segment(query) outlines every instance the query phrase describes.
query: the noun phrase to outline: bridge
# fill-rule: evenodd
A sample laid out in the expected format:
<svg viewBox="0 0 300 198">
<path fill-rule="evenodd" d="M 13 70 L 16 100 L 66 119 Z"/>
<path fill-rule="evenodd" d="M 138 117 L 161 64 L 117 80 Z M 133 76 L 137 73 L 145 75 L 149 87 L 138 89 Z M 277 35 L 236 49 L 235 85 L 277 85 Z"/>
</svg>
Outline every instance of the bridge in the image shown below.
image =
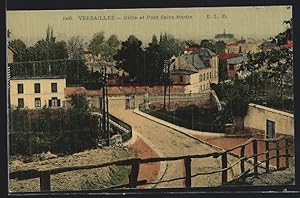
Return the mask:
<svg viewBox="0 0 300 198">
<path fill-rule="evenodd" d="M 150 143 L 151 148 L 162 155 L 155 158 L 135 158 L 125 159 L 97 164 L 66 167 L 44 170 L 34 170 L 16 171 L 10 173 L 10 179 L 22 179 L 40 178 L 40 191 L 51 191 L 51 175 L 70 171 L 91 169 L 110 166 L 114 165 L 119 166 L 131 166 L 127 184 L 121 184 L 117 186 L 112 186 L 109 188 L 135 188 L 141 185 L 151 185 L 156 188 L 180 188 L 203 187 L 226 185 L 239 179 L 243 179 L 250 174 L 256 176 L 260 173 L 290 167 L 289 160 L 292 156 L 288 148 L 293 146 L 292 139 L 280 138 L 268 141 L 255 139 L 250 139 L 246 142 L 227 150 L 220 150 L 205 144 L 198 140 L 189 136 L 183 134 L 176 130 L 152 121 L 134 113 L 132 110 L 125 110 L 125 106 L 124 99 L 115 100 L 110 100 L 109 107 L 111 115 L 110 124 L 118 130 L 131 134 L 136 133 Z M 146 163 L 154 163 L 156 162 L 165 163 L 166 165 L 156 181 L 137 180 L 140 173 L 140 166 Z M 257 146 L 257 141 L 264 141 L 266 145 L 266 150 L 258 154 Z M 253 151 L 252 155 L 246 156 L 244 150 L 248 146 L 252 147 Z M 276 159 L 277 165 L 274 170 L 269 164 L 271 159 Z M 278 146 L 274 149 L 269 148 L 270 141 L 274 141 Z M 258 162 L 258 156 L 265 155 L 267 160 Z M 280 168 L 279 159 L 285 159 L 285 166 Z M 240 155 L 232 155 L 232 151 L 240 148 Z M 271 150 L 276 150 L 276 156 L 269 156 Z M 280 147 L 278 141 L 283 141 L 285 146 Z M 94 113 L 100 116 L 102 114 Z"/>
</svg>

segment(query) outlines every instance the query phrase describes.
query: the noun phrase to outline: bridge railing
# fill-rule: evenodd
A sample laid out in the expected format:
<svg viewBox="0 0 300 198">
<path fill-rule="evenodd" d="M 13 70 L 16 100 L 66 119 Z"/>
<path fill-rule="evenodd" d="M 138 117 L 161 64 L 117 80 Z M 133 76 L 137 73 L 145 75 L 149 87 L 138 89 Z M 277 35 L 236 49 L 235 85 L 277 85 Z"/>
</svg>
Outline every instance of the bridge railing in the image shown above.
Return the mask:
<svg viewBox="0 0 300 198">
<path fill-rule="evenodd" d="M 258 167 L 264 168 L 266 172 L 270 172 L 270 159 L 276 159 L 276 170 L 284 169 L 290 167 L 289 159 L 293 157 L 290 152 L 291 148 L 293 145 L 293 138 L 285 137 L 283 136 L 276 139 L 269 140 L 265 140 L 252 138 L 244 143 L 227 150 L 198 155 L 189 155 L 170 157 L 159 157 L 142 159 L 138 158 L 125 159 L 97 164 L 80 166 L 63 167 L 45 170 L 39 170 L 35 169 L 15 171 L 10 173 L 10 179 L 26 180 L 27 179 L 40 178 L 40 191 L 51 191 L 51 183 L 50 176 L 54 174 L 64 173 L 64 172 L 80 170 L 93 169 L 115 165 L 116 166 L 130 166 L 131 168 L 129 176 L 129 183 L 110 187 L 108 188 L 120 188 L 124 187 L 131 188 L 135 188 L 140 185 L 156 184 L 180 180 L 184 180 L 186 188 L 192 188 L 192 178 L 201 175 L 207 175 L 221 173 L 221 177 L 222 185 L 225 185 L 231 182 L 243 179 L 250 175 L 258 176 Z M 138 180 L 140 165 L 150 163 L 166 161 L 175 161 L 177 160 L 183 160 L 184 164 L 185 174 L 183 177 L 176 178 L 155 182 L 149 182 L 146 180 Z M 192 175 L 191 163 L 193 159 L 210 158 L 221 158 L 221 169 L 219 169 L 203 172 L 199 172 Z M 228 179 L 228 170 L 240 164 L 240 174 L 230 181 Z M 237 149 L 241 149 L 240 154 L 235 162 L 228 166 L 229 162 L 227 157 L 229 153 Z M 257 146 L 257 142 L 263 142 L 266 146 L 264 152 L 258 153 Z M 251 156 L 247 156 L 245 152 L 245 147 L 248 145 L 252 145 L 253 151 Z M 285 158 L 285 165 L 280 168 L 280 158 Z M 251 165 L 247 170 L 245 167 L 245 162 L 249 162 L 252 158 Z M 270 150 L 269 143 L 276 143 L 276 148 Z M 265 154 L 265 160 L 258 161 L 258 157 Z M 276 151 L 276 155 L 270 157 L 270 151 Z M 281 141 L 284 141 L 284 146 L 279 146 Z M 283 154 L 280 154 L 280 150 L 284 150 Z"/>
<path fill-rule="evenodd" d="M 122 141 L 125 142 L 131 139 L 132 135 L 132 129 L 131 125 L 130 125 L 116 117 L 111 114 L 109 114 L 109 119 L 110 127 L 112 128 L 120 134 L 122 138 Z M 91 111 L 95 111 L 96 112 L 102 117 L 102 114 L 100 113 L 100 109 L 95 108 L 91 108 Z"/>
</svg>

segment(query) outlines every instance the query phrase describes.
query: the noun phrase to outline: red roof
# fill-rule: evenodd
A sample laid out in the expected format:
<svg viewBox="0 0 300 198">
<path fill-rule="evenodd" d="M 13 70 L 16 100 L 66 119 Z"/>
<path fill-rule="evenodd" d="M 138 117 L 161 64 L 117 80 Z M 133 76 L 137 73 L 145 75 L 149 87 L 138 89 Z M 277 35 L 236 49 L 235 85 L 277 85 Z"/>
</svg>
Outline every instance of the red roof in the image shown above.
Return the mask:
<svg viewBox="0 0 300 198">
<path fill-rule="evenodd" d="M 224 61 L 228 59 L 240 56 L 242 55 L 234 53 L 228 53 L 222 52 L 218 54 L 219 59 L 220 61 Z"/>
</svg>

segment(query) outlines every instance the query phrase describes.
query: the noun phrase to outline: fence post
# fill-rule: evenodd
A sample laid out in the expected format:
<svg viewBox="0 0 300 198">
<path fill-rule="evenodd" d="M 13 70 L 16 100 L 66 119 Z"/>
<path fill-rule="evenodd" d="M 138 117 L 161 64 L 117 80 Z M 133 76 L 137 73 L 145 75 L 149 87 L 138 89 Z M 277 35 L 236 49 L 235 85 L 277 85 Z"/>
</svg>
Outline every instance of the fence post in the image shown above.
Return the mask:
<svg viewBox="0 0 300 198">
<path fill-rule="evenodd" d="M 286 162 L 286 168 L 289 168 L 289 143 L 288 138 L 285 138 L 285 148 Z"/>
<path fill-rule="evenodd" d="M 50 172 L 48 171 L 42 171 L 40 174 L 40 190 L 43 191 L 49 191 L 51 190 L 50 177 Z"/>
<path fill-rule="evenodd" d="M 241 161 L 240 167 L 241 169 L 241 173 L 242 175 L 245 171 L 245 160 L 243 159 Z M 241 154 L 240 152 L 241 158 L 242 158 L 246 157 L 245 156 L 245 146 L 244 144 L 241 148 Z"/>
<path fill-rule="evenodd" d="M 257 177 L 258 175 L 258 165 L 257 167 L 258 161 L 258 159 L 257 152 L 258 154 L 257 149 L 257 141 L 255 138 L 253 141 L 253 152 L 254 166 L 254 177 Z"/>
<path fill-rule="evenodd" d="M 269 142 L 267 141 L 265 142 L 265 146 L 266 156 L 265 154 L 266 160 L 266 173 L 269 173 L 270 169 L 269 168 L 269 152 L 270 154 L 269 149 Z"/>
<path fill-rule="evenodd" d="M 185 171 L 186 181 L 185 179 L 185 184 L 186 188 L 191 188 L 191 158 L 184 158 Z"/>
<path fill-rule="evenodd" d="M 226 169 L 222 171 L 222 183 L 223 185 L 227 183 L 227 152 L 225 151 L 226 152 L 222 153 L 222 169 Z"/>
<path fill-rule="evenodd" d="M 279 170 L 280 166 L 280 161 L 279 154 L 280 156 L 279 147 L 279 141 L 276 141 L 276 169 Z"/>
<path fill-rule="evenodd" d="M 131 167 L 131 171 L 129 175 L 129 188 L 136 188 L 137 184 L 138 176 L 139 173 L 140 159 L 134 159 L 132 162 Z"/>
</svg>

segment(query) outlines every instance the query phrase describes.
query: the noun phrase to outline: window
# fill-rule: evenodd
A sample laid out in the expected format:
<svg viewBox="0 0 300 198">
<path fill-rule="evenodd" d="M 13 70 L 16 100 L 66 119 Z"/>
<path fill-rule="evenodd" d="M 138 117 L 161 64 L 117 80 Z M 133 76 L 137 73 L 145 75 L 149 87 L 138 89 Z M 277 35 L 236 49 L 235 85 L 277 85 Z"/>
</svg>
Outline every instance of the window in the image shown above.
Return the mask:
<svg viewBox="0 0 300 198">
<path fill-rule="evenodd" d="M 180 82 L 183 82 L 183 76 L 180 76 Z"/>
<path fill-rule="evenodd" d="M 35 106 L 36 108 L 41 107 L 41 99 L 39 98 L 35 98 Z"/>
<path fill-rule="evenodd" d="M 24 99 L 23 98 L 19 98 L 18 101 L 18 108 L 24 108 Z"/>
<path fill-rule="evenodd" d="M 51 92 L 57 92 L 57 83 L 51 83 Z"/>
<path fill-rule="evenodd" d="M 202 91 L 202 85 L 200 85 L 200 91 Z"/>
<path fill-rule="evenodd" d="M 203 75 L 203 79 L 205 82 L 205 72 Z"/>
<path fill-rule="evenodd" d="M 56 97 L 52 97 L 50 101 L 49 99 L 49 107 L 60 107 L 60 100 Z"/>
<path fill-rule="evenodd" d="M 200 82 L 202 82 L 202 74 L 200 74 Z"/>
<path fill-rule="evenodd" d="M 266 120 L 266 137 L 267 139 L 271 138 L 275 138 L 275 122 L 270 120 Z"/>
<path fill-rule="evenodd" d="M 24 93 L 23 86 L 23 84 L 17 84 L 18 94 L 20 94 Z"/>
<path fill-rule="evenodd" d="M 40 83 L 35 83 L 34 86 L 34 93 L 40 93 Z"/>
<path fill-rule="evenodd" d="M 211 71 L 210 73 L 210 80 L 211 78 Z"/>
<path fill-rule="evenodd" d="M 234 70 L 234 65 L 230 64 L 229 67 L 230 70 Z"/>
<path fill-rule="evenodd" d="M 207 80 L 209 80 L 209 73 L 207 71 Z"/>
</svg>

